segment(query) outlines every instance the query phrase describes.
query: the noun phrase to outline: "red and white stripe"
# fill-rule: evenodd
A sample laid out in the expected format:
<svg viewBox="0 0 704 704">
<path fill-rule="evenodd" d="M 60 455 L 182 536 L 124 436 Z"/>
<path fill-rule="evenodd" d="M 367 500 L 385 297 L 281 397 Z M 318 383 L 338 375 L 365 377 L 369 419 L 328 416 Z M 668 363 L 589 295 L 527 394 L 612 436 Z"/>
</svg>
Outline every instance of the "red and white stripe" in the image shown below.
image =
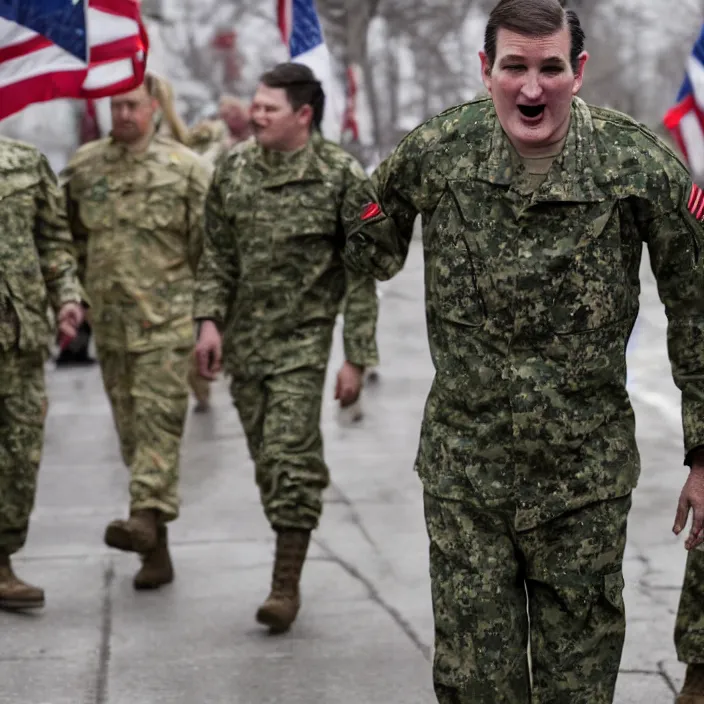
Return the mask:
<svg viewBox="0 0 704 704">
<path fill-rule="evenodd" d="M 667 113 L 664 122 L 666 126 L 694 172 L 699 173 L 704 172 L 704 111 L 698 105 L 694 95 L 690 94 Z"/>
<path fill-rule="evenodd" d="M 89 62 L 82 61 L 36 32 L 0 17 L 0 120 L 32 104 L 59 98 L 102 98 L 132 89 L 143 82 L 149 43 L 136 0 L 89 0 L 87 15 L 87 28 L 89 43 Z"/>
<path fill-rule="evenodd" d="M 289 48 L 292 31 L 293 13 L 292 0 L 278 0 L 277 15 L 279 28 L 283 42 Z"/>
<path fill-rule="evenodd" d="M 355 64 L 350 64 L 347 69 L 347 90 L 346 103 L 342 127 L 343 133 L 348 132 L 356 143 L 360 136 L 357 115 L 357 108 L 359 85 L 359 74 L 361 70 L 359 66 Z"/>
<path fill-rule="evenodd" d="M 687 74 L 692 85 L 693 92 L 688 94 L 684 99 L 668 111 L 664 118 L 664 122 L 686 159 L 692 171 L 696 174 L 704 174 L 704 65 L 693 55 L 687 62 Z"/>
<path fill-rule="evenodd" d="M 704 217 L 704 192 L 700 187 L 693 183 L 688 202 L 688 210 L 697 220 L 701 221 Z"/>
</svg>

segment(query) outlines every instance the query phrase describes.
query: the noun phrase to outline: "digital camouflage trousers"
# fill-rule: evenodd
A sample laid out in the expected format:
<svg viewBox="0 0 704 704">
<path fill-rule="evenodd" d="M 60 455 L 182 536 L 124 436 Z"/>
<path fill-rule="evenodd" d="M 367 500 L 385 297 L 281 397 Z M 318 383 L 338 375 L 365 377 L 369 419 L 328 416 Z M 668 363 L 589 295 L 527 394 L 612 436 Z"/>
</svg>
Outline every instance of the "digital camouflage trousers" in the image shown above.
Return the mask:
<svg viewBox="0 0 704 704">
<path fill-rule="evenodd" d="M 28 532 L 30 516 L 34 505 L 39 467 L 42 454 L 46 400 L 43 353 L 23 354 L 16 352 L 0 352 L 0 550 L 8 554 L 13 554 L 25 545 Z"/>
<path fill-rule="evenodd" d="M 232 378 L 231 393 L 247 438 L 248 447 L 255 466 L 255 475 L 265 513 L 272 527 L 312 530 L 317 527 L 322 510 L 322 493 L 329 483 L 329 473 L 323 457 L 323 442 L 320 426 L 321 407 L 325 373 L 324 369 L 304 368 L 263 378 Z"/>
<path fill-rule="evenodd" d="M 704 552 L 700 549 L 695 549 L 688 553 L 686 568 L 679 604 L 675 628 L 675 644 L 679 661 L 689 664 L 704 664 Z"/>
<path fill-rule="evenodd" d="M 625 633 L 622 562 L 631 496 L 591 504 L 529 531 L 515 532 L 511 512 L 486 510 L 455 501 L 441 499 L 425 494 L 425 515 L 430 544 L 430 571 L 435 624 L 434 684 L 439 704 L 612 704 Z"/>
</svg>

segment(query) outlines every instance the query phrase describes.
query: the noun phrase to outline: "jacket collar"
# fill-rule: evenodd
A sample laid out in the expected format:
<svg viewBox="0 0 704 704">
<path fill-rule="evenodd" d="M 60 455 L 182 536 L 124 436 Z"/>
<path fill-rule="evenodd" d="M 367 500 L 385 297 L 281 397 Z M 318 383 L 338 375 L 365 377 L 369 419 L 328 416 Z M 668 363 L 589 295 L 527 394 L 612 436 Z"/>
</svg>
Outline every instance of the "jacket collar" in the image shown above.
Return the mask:
<svg viewBox="0 0 704 704">
<path fill-rule="evenodd" d="M 294 152 L 289 153 L 266 150 L 258 147 L 259 158 L 255 160 L 260 166 L 264 177 L 262 184 L 265 188 L 273 188 L 296 182 L 321 181 L 325 178 L 325 166 L 319 155 L 319 151 L 324 141 L 319 132 L 314 130 L 305 146 Z"/>
</svg>

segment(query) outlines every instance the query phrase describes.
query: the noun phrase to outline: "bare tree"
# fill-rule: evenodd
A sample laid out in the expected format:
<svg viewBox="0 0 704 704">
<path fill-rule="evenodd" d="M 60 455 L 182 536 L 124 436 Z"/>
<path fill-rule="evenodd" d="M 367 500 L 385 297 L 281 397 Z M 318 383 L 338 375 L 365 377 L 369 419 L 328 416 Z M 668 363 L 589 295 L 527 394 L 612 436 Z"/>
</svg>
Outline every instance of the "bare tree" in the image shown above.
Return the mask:
<svg viewBox="0 0 704 704">
<path fill-rule="evenodd" d="M 167 66 L 168 76 L 178 84 L 178 98 L 186 118 L 190 120 L 206 106 L 215 104 L 224 92 L 247 95 L 251 92 L 260 61 L 265 52 L 259 42 L 251 42 L 252 36 L 260 35 L 262 43 L 277 37 L 274 12 L 266 10 L 261 0 L 184 0 L 180 3 L 178 15 L 172 19 L 157 15 L 151 17 L 151 33 L 157 36 Z M 245 50 L 254 55 L 256 67 L 254 75 L 247 73 Z M 217 39 L 235 41 L 237 45 L 230 47 L 226 44 L 217 47 Z M 231 71 L 233 60 L 239 62 L 240 71 Z M 239 51 L 239 56 L 232 55 Z"/>
<path fill-rule="evenodd" d="M 468 81 L 467 77 L 463 36 L 466 20 L 471 12 L 484 11 L 493 4 L 492 0 L 319 0 L 318 5 L 325 24 L 326 35 L 332 46 L 334 55 L 343 68 L 350 64 L 357 65 L 362 73 L 364 91 L 370 114 L 372 141 L 383 153 L 391 148 L 413 123 L 418 123 L 440 110 L 472 97 L 478 86 L 478 81 Z"/>
<path fill-rule="evenodd" d="M 623 0 L 608 2 L 603 0 L 595 3 L 584 3 L 586 11 L 579 11 L 587 36 L 587 48 L 591 54 L 582 95 L 590 102 L 618 109 L 655 128 L 659 128 L 663 114 L 673 102 L 683 78 L 687 57 L 700 30 L 704 14 L 701 0 L 684 0 L 678 3 L 668 3 L 663 0 L 651 0 L 647 3 L 630 2 Z"/>
</svg>

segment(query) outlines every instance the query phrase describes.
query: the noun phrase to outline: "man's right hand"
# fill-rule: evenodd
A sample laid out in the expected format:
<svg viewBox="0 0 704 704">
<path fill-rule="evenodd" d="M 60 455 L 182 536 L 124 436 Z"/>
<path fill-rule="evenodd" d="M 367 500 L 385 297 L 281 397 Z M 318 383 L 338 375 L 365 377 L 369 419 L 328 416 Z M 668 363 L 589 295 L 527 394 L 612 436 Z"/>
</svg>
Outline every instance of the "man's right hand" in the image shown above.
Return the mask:
<svg viewBox="0 0 704 704">
<path fill-rule="evenodd" d="M 679 499 L 673 531 L 677 536 L 683 531 L 687 523 L 691 508 L 692 518 L 691 529 L 684 546 L 688 550 L 692 550 L 704 541 L 704 459 L 701 453 L 692 461 L 692 467 Z"/>
<path fill-rule="evenodd" d="M 222 343 L 221 336 L 215 323 L 210 320 L 204 320 L 201 325 L 200 332 L 196 346 L 196 356 L 199 374 L 203 377 L 210 380 L 214 380 L 221 369 L 222 355 Z"/>
</svg>

